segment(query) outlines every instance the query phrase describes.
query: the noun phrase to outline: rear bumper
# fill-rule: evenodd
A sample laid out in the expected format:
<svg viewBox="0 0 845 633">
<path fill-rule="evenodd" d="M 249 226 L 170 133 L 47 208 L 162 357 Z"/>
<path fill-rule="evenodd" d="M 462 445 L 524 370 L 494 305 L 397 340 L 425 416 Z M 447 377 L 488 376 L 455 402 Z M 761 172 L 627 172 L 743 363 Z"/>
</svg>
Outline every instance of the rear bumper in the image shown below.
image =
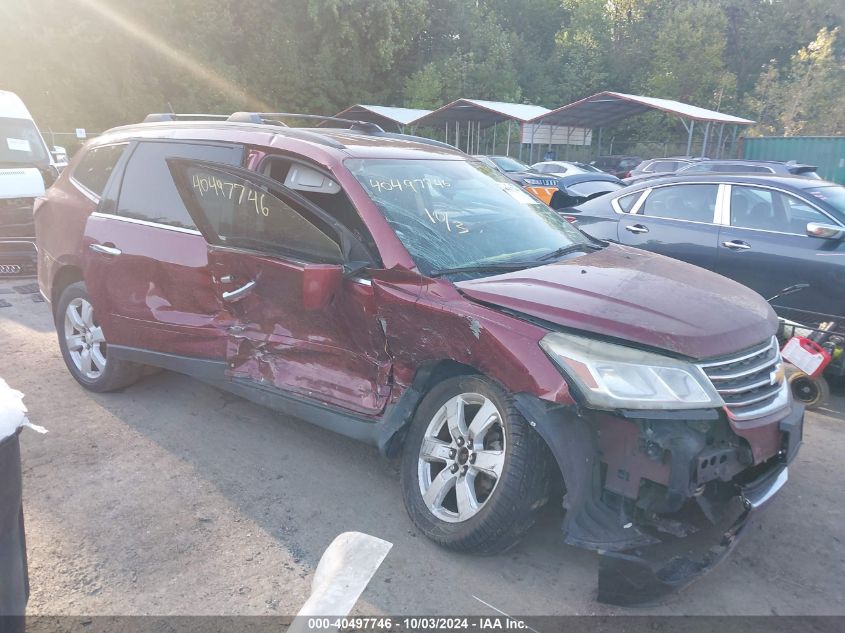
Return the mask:
<svg viewBox="0 0 845 633">
<path fill-rule="evenodd" d="M 35 275 L 37 270 L 37 250 L 34 238 L 0 238 L 0 277 L 27 276 Z"/>
<path fill-rule="evenodd" d="M 564 502 L 566 513 L 562 528 L 566 543 L 597 551 L 600 555 L 598 600 L 611 604 L 632 605 L 651 603 L 693 581 L 714 567 L 730 553 L 749 522 L 778 493 L 788 480 L 788 464 L 795 458 L 802 440 L 804 409 L 794 404 L 781 420 L 771 423 L 781 439 L 777 454 L 761 463 L 749 465 L 751 449 L 740 436 L 723 434 L 727 424 L 714 414 L 689 421 L 691 412 L 680 413 L 677 420 L 629 421 L 617 418 L 617 424 L 597 424 L 589 413 L 555 405 L 525 394 L 515 396 L 517 407 L 548 443 L 560 467 L 566 487 Z M 698 433 L 701 428 L 716 429 L 718 424 L 723 432 L 716 445 L 705 442 L 708 433 Z M 717 467 L 700 467 L 717 462 Z"/>
</svg>

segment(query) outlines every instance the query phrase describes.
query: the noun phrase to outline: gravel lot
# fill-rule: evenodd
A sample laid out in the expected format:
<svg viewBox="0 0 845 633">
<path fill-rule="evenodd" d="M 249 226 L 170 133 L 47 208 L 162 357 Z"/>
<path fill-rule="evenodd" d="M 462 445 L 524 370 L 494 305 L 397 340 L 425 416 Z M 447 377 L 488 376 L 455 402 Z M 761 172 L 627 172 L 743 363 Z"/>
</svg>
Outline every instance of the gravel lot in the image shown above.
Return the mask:
<svg viewBox="0 0 845 633">
<path fill-rule="evenodd" d="M 165 371 L 121 392 L 101 395 L 84 392 L 64 369 L 47 304 L 11 289 L 29 281 L 0 281 L 0 298 L 12 305 L 0 308 L 1 376 L 25 394 L 31 420 L 50 429 L 44 437 L 27 430 L 22 434 L 24 491 L 32 591 L 29 614 L 294 614 L 309 592 L 312 574 L 323 550 L 340 531 L 359 530 L 388 540 L 395 545 L 358 604 L 359 613 L 496 615 L 484 602 L 510 614 L 845 614 L 841 580 L 845 564 L 845 420 L 845 394 L 836 395 L 828 409 L 808 415 L 803 451 L 790 471 L 790 482 L 730 558 L 707 577 L 657 607 L 627 611 L 595 603 L 596 556 L 562 544 L 559 535 L 560 510 L 551 507 L 518 548 L 495 557 L 462 556 L 438 548 L 415 530 L 402 507 L 396 464 L 383 458 L 374 449 L 277 414 L 183 376 Z"/>
</svg>

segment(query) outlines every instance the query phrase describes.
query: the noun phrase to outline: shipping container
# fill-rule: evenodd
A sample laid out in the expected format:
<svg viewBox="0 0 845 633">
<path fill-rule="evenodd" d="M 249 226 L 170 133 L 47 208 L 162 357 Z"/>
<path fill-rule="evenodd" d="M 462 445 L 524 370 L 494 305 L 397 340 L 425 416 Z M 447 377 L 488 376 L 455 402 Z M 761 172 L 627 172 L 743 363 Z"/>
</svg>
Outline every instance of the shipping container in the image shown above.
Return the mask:
<svg viewBox="0 0 845 633">
<path fill-rule="evenodd" d="M 819 175 L 824 179 L 845 185 L 845 136 L 825 137 L 797 136 L 799 137 L 747 137 L 743 139 L 743 157 L 747 159 L 762 160 L 793 161 L 817 166 Z"/>
</svg>

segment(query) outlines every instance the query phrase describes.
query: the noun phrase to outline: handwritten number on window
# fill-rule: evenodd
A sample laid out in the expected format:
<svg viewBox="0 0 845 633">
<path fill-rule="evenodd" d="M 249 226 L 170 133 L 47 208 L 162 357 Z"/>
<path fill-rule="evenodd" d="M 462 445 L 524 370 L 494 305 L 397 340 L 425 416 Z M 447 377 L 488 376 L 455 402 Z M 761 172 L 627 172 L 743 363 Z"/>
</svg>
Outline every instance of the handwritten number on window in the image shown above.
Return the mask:
<svg viewBox="0 0 845 633">
<path fill-rule="evenodd" d="M 252 204 L 256 213 L 265 217 L 269 216 L 270 210 L 265 202 L 266 194 L 252 187 L 240 183 L 222 180 L 212 175 L 206 175 L 195 173 L 192 179 L 192 185 L 194 190 L 199 192 L 200 196 L 212 195 L 217 198 L 237 201 L 238 206 L 243 204 L 245 197 L 247 202 Z"/>
</svg>

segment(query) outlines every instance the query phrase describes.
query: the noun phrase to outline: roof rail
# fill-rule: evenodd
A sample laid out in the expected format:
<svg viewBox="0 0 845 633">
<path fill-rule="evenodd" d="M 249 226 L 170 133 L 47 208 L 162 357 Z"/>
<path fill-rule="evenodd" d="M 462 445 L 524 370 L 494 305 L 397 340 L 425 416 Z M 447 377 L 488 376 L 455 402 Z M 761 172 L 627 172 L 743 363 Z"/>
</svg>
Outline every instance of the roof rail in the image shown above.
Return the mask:
<svg viewBox="0 0 845 633">
<path fill-rule="evenodd" d="M 209 114 L 202 114 L 198 113 L 190 114 L 164 113 L 150 113 L 144 118 L 143 123 L 162 122 L 167 122 L 183 120 L 189 121 L 193 120 L 197 121 L 208 120 L 227 120 L 227 115 Z"/>
<path fill-rule="evenodd" d="M 231 122 L 250 123 L 271 123 L 285 126 L 286 124 L 279 119 L 288 118 L 311 120 L 316 120 L 322 122 L 336 122 L 348 124 L 351 129 L 368 133 L 382 133 L 385 131 L 379 126 L 370 122 L 346 119 L 337 117 L 316 115 L 299 113 L 287 113 L 237 112 L 229 116 L 227 120 Z"/>
</svg>

